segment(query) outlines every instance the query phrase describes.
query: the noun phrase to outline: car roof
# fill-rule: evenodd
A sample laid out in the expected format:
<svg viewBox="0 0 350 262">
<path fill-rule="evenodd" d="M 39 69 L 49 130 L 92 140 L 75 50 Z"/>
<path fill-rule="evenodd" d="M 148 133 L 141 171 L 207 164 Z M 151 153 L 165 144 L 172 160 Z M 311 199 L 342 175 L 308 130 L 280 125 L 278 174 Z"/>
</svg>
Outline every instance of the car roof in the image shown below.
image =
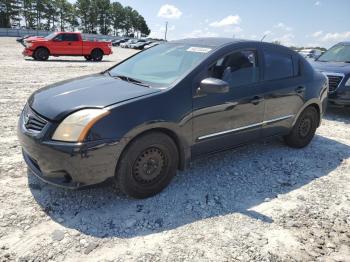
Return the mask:
<svg viewBox="0 0 350 262">
<path fill-rule="evenodd" d="M 350 45 L 350 41 L 346 41 L 338 43 L 339 44 L 346 45 Z"/>
<path fill-rule="evenodd" d="M 205 38 L 190 38 L 177 40 L 171 41 L 171 43 L 186 44 L 193 45 L 197 45 L 214 47 L 218 47 L 230 44 L 241 42 L 249 42 L 246 40 L 230 38 L 209 37 L 207 37 Z"/>
</svg>

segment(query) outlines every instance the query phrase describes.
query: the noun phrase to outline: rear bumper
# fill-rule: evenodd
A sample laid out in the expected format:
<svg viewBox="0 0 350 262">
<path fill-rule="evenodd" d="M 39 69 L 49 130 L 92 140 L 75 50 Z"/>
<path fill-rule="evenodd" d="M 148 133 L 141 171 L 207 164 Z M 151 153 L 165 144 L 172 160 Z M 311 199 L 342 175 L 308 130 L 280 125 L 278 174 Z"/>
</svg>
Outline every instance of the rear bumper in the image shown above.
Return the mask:
<svg viewBox="0 0 350 262">
<path fill-rule="evenodd" d="M 22 53 L 24 57 L 25 56 L 28 56 L 32 57 L 34 52 L 34 51 L 27 48 L 25 48 Z"/>
</svg>

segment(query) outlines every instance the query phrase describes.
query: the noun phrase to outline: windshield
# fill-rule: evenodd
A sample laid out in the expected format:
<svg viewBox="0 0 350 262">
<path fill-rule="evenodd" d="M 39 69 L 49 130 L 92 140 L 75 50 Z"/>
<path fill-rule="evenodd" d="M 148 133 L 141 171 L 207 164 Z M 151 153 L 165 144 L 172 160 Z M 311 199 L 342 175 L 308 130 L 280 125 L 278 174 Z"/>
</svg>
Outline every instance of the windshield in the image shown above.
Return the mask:
<svg viewBox="0 0 350 262">
<path fill-rule="evenodd" d="M 211 49 L 204 47 L 198 47 L 180 44 L 162 44 L 149 49 L 148 49 L 125 61 L 110 70 L 109 73 L 112 77 L 131 78 L 147 84 L 153 87 L 165 87 L 170 85 L 205 58 Z"/>
<path fill-rule="evenodd" d="M 56 35 L 56 33 L 52 33 L 50 34 L 45 37 L 45 39 L 49 40 L 53 39 Z"/>
<path fill-rule="evenodd" d="M 324 62 L 345 62 L 350 63 L 350 45 L 337 45 L 331 48 L 322 55 L 321 55 L 317 61 Z"/>
</svg>

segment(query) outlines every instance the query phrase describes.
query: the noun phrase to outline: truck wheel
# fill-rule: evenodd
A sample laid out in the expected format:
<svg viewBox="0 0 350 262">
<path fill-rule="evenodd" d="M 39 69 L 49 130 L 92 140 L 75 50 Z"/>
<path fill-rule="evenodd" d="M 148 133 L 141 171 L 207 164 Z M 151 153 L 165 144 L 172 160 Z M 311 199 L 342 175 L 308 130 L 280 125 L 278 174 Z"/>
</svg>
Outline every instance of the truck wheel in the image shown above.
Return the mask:
<svg viewBox="0 0 350 262">
<path fill-rule="evenodd" d="M 83 57 L 88 61 L 91 61 L 92 59 L 91 55 L 87 55 Z"/>
<path fill-rule="evenodd" d="M 170 182 L 176 173 L 178 162 L 178 154 L 177 147 L 173 140 L 168 136 L 159 132 L 153 132 L 141 136 L 133 141 L 131 143 L 123 153 L 117 168 L 116 176 L 120 189 L 127 195 L 131 197 L 140 199 L 152 196 L 162 191 Z"/>
<path fill-rule="evenodd" d="M 98 49 L 94 49 L 91 54 L 91 56 L 94 62 L 95 61 L 101 61 L 103 57 L 103 53 L 102 51 Z"/>
<path fill-rule="evenodd" d="M 41 47 L 37 49 L 36 49 L 33 55 L 34 59 L 41 61 L 45 61 L 48 60 L 49 56 L 49 51 L 45 48 Z"/>
<path fill-rule="evenodd" d="M 283 138 L 288 146 L 296 148 L 302 148 L 308 145 L 311 141 L 316 131 L 318 124 L 319 117 L 317 110 L 313 107 L 308 107 L 301 113 L 294 126 L 290 133 Z"/>
</svg>

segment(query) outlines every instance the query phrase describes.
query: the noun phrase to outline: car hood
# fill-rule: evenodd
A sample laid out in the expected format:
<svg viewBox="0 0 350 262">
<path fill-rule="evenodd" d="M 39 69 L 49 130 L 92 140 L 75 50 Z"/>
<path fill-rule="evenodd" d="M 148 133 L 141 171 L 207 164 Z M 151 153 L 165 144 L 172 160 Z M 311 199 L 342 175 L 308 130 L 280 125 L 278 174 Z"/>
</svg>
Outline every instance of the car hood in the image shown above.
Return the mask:
<svg viewBox="0 0 350 262">
<path fill-rule="evenodd" d="M 87 108 L 103 108 L 107 106 L 158 92 L 161 90 L 141 86 L 118 79 L 102 74 L 96 74 L 64 81 L 50 85 L 37 91 L 31 95 L 28 101 L 31 108 L 42 116 L 54 121 L 59 121 L 71 113 L 80 109 Z"/>
<path fill-rule="evenodd" d="M 342 73 L 346 75 L 350 73 L 350 63 L 334 62 L 321 62 L 316 61 L 312 62 L 312 66 L 317 70 L 320 71 L 325 72 Z"/>
<path fill-rule="evenodd" d="M 31 37 L 25 38 L 25 41 L 27 42 L 42 41 L 40 42 L 44 41 L 47 41 L 47 39 L 43 37 L 37 36 L 33 36 Z"/>
</svg>

